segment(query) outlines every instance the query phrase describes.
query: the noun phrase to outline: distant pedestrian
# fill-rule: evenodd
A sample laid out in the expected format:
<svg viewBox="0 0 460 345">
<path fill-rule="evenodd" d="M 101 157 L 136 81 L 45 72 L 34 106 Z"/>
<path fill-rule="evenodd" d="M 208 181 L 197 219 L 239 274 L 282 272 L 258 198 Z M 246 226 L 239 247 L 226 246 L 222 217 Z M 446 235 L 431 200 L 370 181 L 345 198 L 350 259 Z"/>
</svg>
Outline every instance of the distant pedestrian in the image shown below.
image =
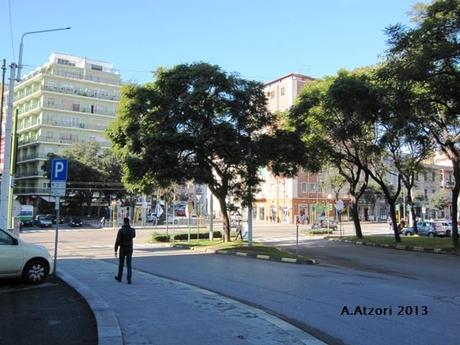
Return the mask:
<svg viewBox="0 0 460 345">
<path fill-rule="evenodd" d="M 102 229 L 105 225 L 105 217 L 103 216 L 100 221 L 100 226 Z"/>
<path fill-rule="evenodd" d="M 120 248 L 119 258 L 118 275 L 114 277 L 117 281 L 121 282 L 123 273 L 123 268 L 125 259 L 126 257 L 127 273 L 127 280 L 128 284 L 131 284 L 132 271 L 131 266 L 133 250 L 133 238 L 136 236 L 135 229 L 130 226 L 129 218 L 125 217 L 123 226 L 118 230 L 118 232 L 114 248 L 115 252 L 115 257 L 117 257 L 118 248 Z"/>
<path fill-rule="evenodd" d="M 387 220 L 390 232 L 391 231 L 393 230 L 393 223 L 390 215 L 388 215 Z"/>
<path fill-rule="evenodd" d="M 238 223 L 236 229 L 236 236 L 235 241 L 236 239 L 237 241 L 239 236 L 241 240 L 243 240 L 243 236 L 242 232 L 243 228 L 241 222 L 241 220 L 238 220 Z"/>
</svg>

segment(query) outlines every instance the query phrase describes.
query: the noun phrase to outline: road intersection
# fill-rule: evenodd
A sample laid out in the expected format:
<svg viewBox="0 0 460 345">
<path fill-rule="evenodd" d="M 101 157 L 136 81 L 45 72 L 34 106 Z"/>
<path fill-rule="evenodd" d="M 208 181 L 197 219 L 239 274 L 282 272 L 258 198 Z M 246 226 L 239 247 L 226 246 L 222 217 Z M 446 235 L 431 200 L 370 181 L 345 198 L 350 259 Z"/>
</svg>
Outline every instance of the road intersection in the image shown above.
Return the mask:
<svg viewBox="0 0 460 345">
<path fill-rule="evenodd" d="M 319 259 L 320 265 L 299 265 L 271 262 L 170 248 L 164 245 L 146 243 L 152 233 L 151 229 L 138 229 L 137 234 L 133 265 L 137 272 L 166 278 L 196 286 L 259 308 L 284 319 L 329 344 L 368 344 L 371 338 L 373 344 L 397 343 L 402 344 L 458 344 L 457 332 L 460 307 L 460 279 L 458 275 L 459 257 L 364 247 L 301 236 L 300 245 L 301 254 Z M 59 257 L 66 265 L 78 259 L 103 261 L 115 267 L 116 261 L 113 256 L 113 245 L 115 230 L 80 229 L 64 231 L 60 234 Z M 295 236 L 292 232 L 292 226 L 256 225 L 254 233 L 256 240 L 292 249 L 295 244 Z M 54 243 L 53 230 L 42 232 L 24 232 L 21 237 L 28 241 L 45 244 L 51 250 Z M 366 310 L 391 310 L 392 314 L 381 315 L 343 312 L 345 307 L 347 311 Z M 388 232 L 386 223 L 368 227 L 370 232 Z"/>
</svg>

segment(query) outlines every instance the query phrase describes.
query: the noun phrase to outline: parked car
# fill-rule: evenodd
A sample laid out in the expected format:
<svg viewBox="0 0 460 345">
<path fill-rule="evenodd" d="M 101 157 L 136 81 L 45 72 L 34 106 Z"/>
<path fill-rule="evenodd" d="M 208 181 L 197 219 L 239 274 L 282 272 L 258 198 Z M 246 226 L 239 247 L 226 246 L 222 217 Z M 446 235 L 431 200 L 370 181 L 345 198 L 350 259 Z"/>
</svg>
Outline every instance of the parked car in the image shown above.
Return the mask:
<svg viewBox="0 0 460 345">
<path fill-rule="evenodd" d="M 34 222 L 36 226 L 43 228 L 44 227 L 50 227 L 52 226 L 52 222 L 50 218 L 46 215 L 37 215 Z"/>
<path fill-rule="evenodd" d="M 56 224 L 56 216 L 51 214 L 47 214 L 46 216 L 52 221 L 52 224 Z M 63 224 L 64 222 L 64 218 L 60 217 L 59 222 L 59 224 Z"/>
<path fill-rule="evenodd" d="M 452 232 L 452 221 L 444 220 L 440 221 L 440 222 L 444 228 L 446 232 L 446 236 L 449 237 L 451 236 Z"/>
<path fill-rule="evenodd" d="M 443 225 L 442 222 L 436 221 L 427 221 L 425 222 L 421 222 L 417 223 L 417 227 L 418 235 L 423 236 L 435 237 L 442 236 L 449 236 L 450 234 Z M 414 235 L 415 231 L 413 227 L 408 227 L 403 229 L 404 236 Z"/>
<path fill-rule="evenodd" d="M 21 207 L 20 214 L 16 218 L 20 221 L 22 226 L 33 226 L 34 224 L 33 210 L 33 206 L 29 205 L 21 205 Z"/>
<path fill-rule="evenodd" d="M 53 273 L 53 260 L 46 248 L 40 245 L 32 244 L 23 241 L 17 238 L 12 234 L 4 230 L 0 229 L 0 278 L 22 277 L 26 281 L 33 284 L 37 284 L 42 282 L 46 279 L 48 275 Z"/>
<path fill-rule="evenodd" d="M 74 217 L 72 218 L 71 219 L 71 220 L 69 224 L 72 227 L 81 227 L 82 225 L 82 220 L 78 217 Z"/>
</svg>

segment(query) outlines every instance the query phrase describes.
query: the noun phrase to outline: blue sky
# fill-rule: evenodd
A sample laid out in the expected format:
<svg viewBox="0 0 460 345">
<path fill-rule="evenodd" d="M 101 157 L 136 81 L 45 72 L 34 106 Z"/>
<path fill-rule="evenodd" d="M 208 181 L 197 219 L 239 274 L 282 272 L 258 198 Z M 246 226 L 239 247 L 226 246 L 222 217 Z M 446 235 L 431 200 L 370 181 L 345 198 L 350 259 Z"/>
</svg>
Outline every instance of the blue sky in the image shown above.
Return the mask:
<svg viewBox="0 0 460 345">
<path fill-rule="evenodd" d="M 0 58 L 6 58 L 8 62 L 17 59 L 20 38 L 23 32 L 59 27 L 72 26 L 72 30 L 44 34 L 30 35 L 25 38 L 23 63 L 26 72 L 46 62 L 51 52 L 59 52 L 111 62 L 121 72 L 123 79 L 143 83 L 152 79 L 151 71 L 161 66 L 169 67 L 179 63 L 203 61 L 219 65 L 226 71 L 239 73 L 243 77 L 265 82 L 291 72 L 299 72 L 314 77 L 320 77 L 334 73 L 341 68 L 351 69 L 376 63 L 386 48 L 386 39 L 383 31 L 386 26 L 400 22 L 409 23 L 407 12 L 417 0 L 226 0 L 92 0 L 67 1 L 47 0 L 0 0 L 1 9 L 0 14 Z M 10 29 L 9 3 L 11 7 L 12 44 Z"/>
</svg>

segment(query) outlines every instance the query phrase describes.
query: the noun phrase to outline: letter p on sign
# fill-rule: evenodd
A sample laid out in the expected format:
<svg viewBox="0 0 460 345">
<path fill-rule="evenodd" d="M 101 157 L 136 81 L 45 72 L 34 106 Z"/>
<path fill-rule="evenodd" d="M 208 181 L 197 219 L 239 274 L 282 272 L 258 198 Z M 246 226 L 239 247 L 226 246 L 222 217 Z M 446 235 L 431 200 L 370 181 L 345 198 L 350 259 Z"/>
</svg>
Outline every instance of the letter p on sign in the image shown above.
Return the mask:
<svg viewBox="0 0 460 345">
<path fill-rule="evenodd" d="M 65 159 L 54 159 L 52 160 L 51 171 L 51 181 L 66 181 L 67 179 L 67 173 L 68 161 Z"/>
</svg>

